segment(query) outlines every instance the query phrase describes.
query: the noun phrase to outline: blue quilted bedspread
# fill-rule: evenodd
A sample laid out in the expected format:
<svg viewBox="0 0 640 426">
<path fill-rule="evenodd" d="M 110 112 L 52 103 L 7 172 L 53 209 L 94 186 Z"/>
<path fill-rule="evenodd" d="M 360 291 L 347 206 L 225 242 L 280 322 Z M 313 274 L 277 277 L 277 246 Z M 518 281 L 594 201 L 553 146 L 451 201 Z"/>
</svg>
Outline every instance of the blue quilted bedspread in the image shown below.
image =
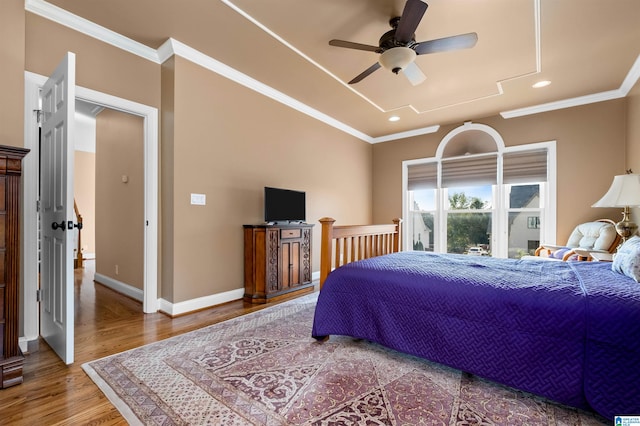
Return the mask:
<svg viewBox="0 0 640 426">
<path fill-rule="evenodd" d="M 592 409 L 607 417 L 626 414 L 640 414 L 640 284 L 625 276 L 611 271 L 611 264 L 602 262 L 560 262 L 506 259 L 420 252 L 402 252 L 352 263 L 334 270 L 326 280 L 320 293 L 314 319 L 313 336 L 344 335 L 370 340 L 403 352 L 425 358 L 575 407 Z"/>
</svg>

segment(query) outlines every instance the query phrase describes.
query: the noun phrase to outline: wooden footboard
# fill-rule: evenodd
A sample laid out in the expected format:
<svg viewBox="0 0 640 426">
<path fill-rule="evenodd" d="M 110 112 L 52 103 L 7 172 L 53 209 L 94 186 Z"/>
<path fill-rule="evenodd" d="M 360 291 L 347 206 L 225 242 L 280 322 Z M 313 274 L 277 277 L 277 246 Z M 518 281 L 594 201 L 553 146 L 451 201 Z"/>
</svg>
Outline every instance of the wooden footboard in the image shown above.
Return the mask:
<svg viewBox="0 0 640 426">
<path fill-rule="evenodd" d="M 335 219 L 327 217 L 320 219 L 322 226 L 320 272 L 320 289 L 331 270 L 351 262 L 400 251 L 401 219 L 394 219 L 393 224 L 377 225 L 362 225 L 334 226 Z"/>
</svg>

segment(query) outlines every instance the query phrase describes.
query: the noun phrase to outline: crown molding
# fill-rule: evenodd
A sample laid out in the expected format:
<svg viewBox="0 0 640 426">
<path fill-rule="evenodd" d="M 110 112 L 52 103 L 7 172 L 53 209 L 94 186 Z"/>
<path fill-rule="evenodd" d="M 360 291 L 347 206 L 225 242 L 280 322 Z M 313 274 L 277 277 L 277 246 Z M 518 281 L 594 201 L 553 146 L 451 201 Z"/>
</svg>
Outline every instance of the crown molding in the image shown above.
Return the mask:
<svg viewBox="0 0 640 426">
<path fill-rule="evenodd" d="M 170 38 L 157 50 L 162 63 L 174 55 L 181 57 L 259 93 L 335 128 L 371 144 L 436 132 L 438 131 L 439 125 L 432 126 L 374 138 L 347 125 L 259 81 L 254 79 L 239 71 L 173 38 Z"/>
<path fill-rule="evenodd" d="M 619 89 L 615 90 L 577 97 L 528 107 L 501 112 L 500 113 L 501 116 L 506 119 L 514 118 L 546 112 L 573 107 L 620 98 L 625 96 Z"/>
<path fill-rule="evenodd" d="M 235 82 L 294 109 L 337 129 L 349 134 L 368 143 L 372 143 L 373 138 L 289 96 L 199 51 L 189 46 L 174 39 L 170 38 L 159 49 L 160 54 L 159 57 L 165 60 L 174 55 L 179 56 Z"/>
<path fill-rule="evenodd" d="M 622 96 L 626 96 L 636 84 L 640 78 L 640 55 L 639 55 L 628 73 L 619 90 L 620 90 L 625 94 Z"/>
<path fill-rule="evenodd" d="M 434 133 L 438 131 L 441 125 L 435 125 L 431 126 L 398 133 L 373 138 L 372 142 L 373 144 L 378 143 L 407 138 L 427 134 Z"/>
<path fill-rule="evenodd" d="M 62 9 L 43 0 L 25 0 L 25 10 L 89 36 L 148 60 L 160 64 L 158 54 L 156 50 L 122 35 Z"/>
<path fill-rule="evenodd" d="M 622 98 L 626 97 L 629 92 L 637 82 L 640 77 L 640 55 L 639 55 L 619 88 L 617 89 L 553 102 L 517 109 L 501 112 L 500 114 L 503 118 L 507 119 L 530 115 L 561 109 L 616 99 Z"/>
</svg>

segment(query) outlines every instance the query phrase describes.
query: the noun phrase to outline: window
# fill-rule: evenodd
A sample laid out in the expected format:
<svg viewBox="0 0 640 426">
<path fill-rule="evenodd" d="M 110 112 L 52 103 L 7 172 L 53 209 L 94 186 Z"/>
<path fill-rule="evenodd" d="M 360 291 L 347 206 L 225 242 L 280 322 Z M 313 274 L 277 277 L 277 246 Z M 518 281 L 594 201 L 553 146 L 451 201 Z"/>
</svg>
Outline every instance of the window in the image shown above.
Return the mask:
<svg viewBox="0 0 640 426">
<path fill-rule="evenodd" d="M 405 239 L 410 250 L 425 251 L 434 251 L 434 216 L 436 209 L 436 199 L 437 163 L 433 162 L 423 162 L 412 167 L 412 171 L 407 184 L 408 188 L 410 188 L 408 202 L 408 212 L 405 216 L 404 223 Z"/>
<path fill-rule="evenodd" d="M 441 252 L 475 254 L 479 252 L 499 257 L 517 258 L 534 252 L 538 241 L 555 241 L 555 203 L 550 202 L 555 196 L 555 141 L 505 148 L 500 135 L 488 126 L 467 123 L 449 134 L 442 141 L 434 158 L 411 160 L 403 162 L 404 192 L 404 248 L 408 250 L 420 250 Z"/>
<path fill-rule="evenodd" d="M 508 257 L 520 258 L 524 255 L 534 255 L 535 247 L 532 252 L 527 241 L 536 240 L 540 241 L 540 228 L 541 218 L 543 211 L 540 206 L 540 193 L 543 183 L 538 184 L 520 185 L 505 185 L 505 191 L 509 194 L 508 198 L 509 202 L 507 210 L 509 215 L 508 228 Z"/>
<path fill-rule="evenodd" d="M 405 219 L 405 223 L 410 223 L 408 227 L 405 225 L 404 230 L 408 233 L 410 249 L 418 251 L 433 251 L 434 247 L 433 233 L 434 225 L 435 201 L 435 191 L 432 189 L 410 191 L 410 200 L 409 219 Z"/>
<path fill-rule="evenodd" d="M 474 186 L 464 186 L 445 188 L 444 191 L 446 203 L 447 241 L 447 252 L 461 254 L 468 253 L 473 248 L 479 247 L 490 253 L 491 249 L 490 239 L 493 211 L 491 202 L 493 185 L 476 185 Z"/>
</svg>

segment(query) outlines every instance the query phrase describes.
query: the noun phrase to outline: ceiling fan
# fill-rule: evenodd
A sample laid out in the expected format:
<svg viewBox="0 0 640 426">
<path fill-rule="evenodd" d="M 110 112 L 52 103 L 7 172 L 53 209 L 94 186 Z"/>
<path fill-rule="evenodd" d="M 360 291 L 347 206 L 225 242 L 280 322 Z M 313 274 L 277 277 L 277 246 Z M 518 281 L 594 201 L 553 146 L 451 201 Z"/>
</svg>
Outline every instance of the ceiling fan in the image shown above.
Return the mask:
<svg viewBox="0 0 640 426">
<path fill-rule="evenodd" d="M 396 74 L 401 71 L 415 87 L 427 78 L 414 61 L 417 55 L 427 54 L 475 47 L 478 37 L 475 32 L 426 41 L 416 42 L 414 33 L 429 5 L 420 0 L 407 0 L 401 17 L 393 17 L 389 22 L 392 28 L 380 38 L 378 46 L 369 45 L 334 39 L 330 41 L 329 45 L 339 47 L 375 52 L 380 54 L 380 60 L 351 80 L 348 84 L 358 83 L 382 66 Z"/>
</svg>

